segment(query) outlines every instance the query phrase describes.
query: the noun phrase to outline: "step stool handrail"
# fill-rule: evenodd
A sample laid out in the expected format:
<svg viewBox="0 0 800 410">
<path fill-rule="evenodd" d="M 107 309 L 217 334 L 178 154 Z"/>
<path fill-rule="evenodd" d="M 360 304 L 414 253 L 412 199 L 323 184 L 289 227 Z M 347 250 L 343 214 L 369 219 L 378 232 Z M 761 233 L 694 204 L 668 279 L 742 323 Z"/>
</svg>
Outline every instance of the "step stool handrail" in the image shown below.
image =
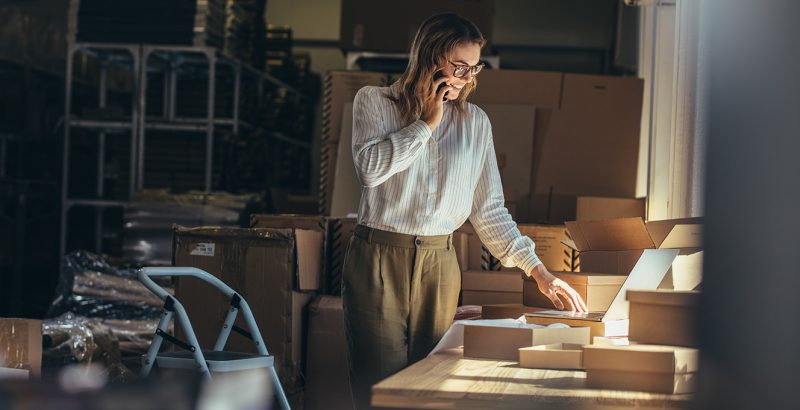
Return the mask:
<svg viewBox="0 0 800 410">
<path fill-rule="evenodd" d="M 236 292 L 218 278 L 200 269 L 192 267 L 144 267 L 139 270 L 138 275 L 141 282 L 152 292 L 165 301 L 170 294 L 164 289 L 154 282 L 151 278 L 152 277 L 191 276 L 202 280 L 212 285 L 225 294 L 228 298 L 232 298 Z"/>
</svg>

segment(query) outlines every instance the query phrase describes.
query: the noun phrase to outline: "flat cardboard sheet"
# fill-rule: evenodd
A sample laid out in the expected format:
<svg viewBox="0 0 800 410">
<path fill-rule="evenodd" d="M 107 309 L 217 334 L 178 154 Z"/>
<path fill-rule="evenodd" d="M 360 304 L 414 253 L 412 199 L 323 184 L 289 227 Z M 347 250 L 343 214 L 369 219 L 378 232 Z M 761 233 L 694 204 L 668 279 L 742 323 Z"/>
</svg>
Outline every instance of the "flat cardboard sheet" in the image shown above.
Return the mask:
<svg viewBox="0 0 800 410">
<path fill-rule="evenodd" d="M 342 217 L 352 214 L 357 213 L 359 203 L 361 196 L 361 187 L 357 178 L 352 153 L 352 136 L 353 114 L 353 106 L 352 101 L 344 104 L 342 108 L 341 129 L 339 135 L 339 142 L 334 179 L 334 187 L 333 191 L 330 215 L 336 217 Z"/>
</svg>

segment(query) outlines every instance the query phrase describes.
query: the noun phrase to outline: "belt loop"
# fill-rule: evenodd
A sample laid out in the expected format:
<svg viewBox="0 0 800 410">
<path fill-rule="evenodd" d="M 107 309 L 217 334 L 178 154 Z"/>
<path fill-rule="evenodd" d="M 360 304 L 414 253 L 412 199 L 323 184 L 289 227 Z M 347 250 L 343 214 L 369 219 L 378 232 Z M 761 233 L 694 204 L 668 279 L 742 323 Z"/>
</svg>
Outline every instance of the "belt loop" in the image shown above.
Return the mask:
<svg viewBox="0 0 800 410">
<path fill-rule="evenodd" d="M 367 227 L 368 232 L 367 237 L 367 242 L 371 244 L 372 244 L 372 241 L 374 230 L 373 228 Z"/>
<path fill-rule="evenodd" d="M 452 233 L 448 235 L 447 246 L 447 250 L 451 250 L 453 247 L 453 235 Z"/>
</svg>

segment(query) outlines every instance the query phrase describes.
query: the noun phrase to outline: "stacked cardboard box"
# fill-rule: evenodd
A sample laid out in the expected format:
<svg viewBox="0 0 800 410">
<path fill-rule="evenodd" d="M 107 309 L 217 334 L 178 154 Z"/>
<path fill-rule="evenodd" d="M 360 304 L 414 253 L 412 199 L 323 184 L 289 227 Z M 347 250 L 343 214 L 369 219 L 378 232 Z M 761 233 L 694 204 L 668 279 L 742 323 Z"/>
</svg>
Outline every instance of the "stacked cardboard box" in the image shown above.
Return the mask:
<svg viewBox="0 0 800 410">
<path fill-rule="evenodd" d="M 241 294 L 248 301 L 269 350 L 275 357 L 275 367 L 288 395 L 302 398 L 303 384 L 302 370 L 305 327 L 303 310 L 320 287 L 323 235 L 318 230 L 290 229 L 251 229 L 207 227 L 193 228 L 174 227 L 174 266 L 188 266 L 200 268 L 217 277 Z M 226 313 L 231 302 L 215 289 L 195 279 L 180 277 L 176 283 L 175 296 L 185 306 L 201 346 L 212 346 L 220 330 Z M 251 341 L 237 335 L 232 335 L 226 348 L 232 351 L 255 352 Z M 242 318 L 238 317 L 239 326 L 243 326 Z"/>
<path fill-rule="evenodd" d="M 347 360 L 347 352 L 342 301 L 340 297 L 320 296 L 311 303 L 308 308 L 308 340 L 306 364 L 306 408 L 310 410 L 321 409 L 344 409 L 353 407 Z"/>
</svg>

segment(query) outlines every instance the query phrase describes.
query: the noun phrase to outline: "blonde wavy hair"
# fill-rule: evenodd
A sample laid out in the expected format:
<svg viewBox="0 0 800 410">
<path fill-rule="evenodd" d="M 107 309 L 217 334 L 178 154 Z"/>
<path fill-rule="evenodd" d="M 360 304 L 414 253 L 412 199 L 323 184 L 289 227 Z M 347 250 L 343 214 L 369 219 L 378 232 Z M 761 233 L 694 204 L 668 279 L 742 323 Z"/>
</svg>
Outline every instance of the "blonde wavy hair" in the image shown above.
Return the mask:
<svg viewBox="0 0 800 410">
<path fill-rule="evenodd" d="M 389 96 L 399 109 L 402 119 L 407 123 L 416 120 L 421 115 L 422 107 L 432 99 L 431 95 L 435 74 L 439 69 L 446 68 L 449 63 L 450 57 L 455 48 L 461 45 L 474 43 L 482 47 L 486 44 L 486 39 L 477 27 L 469 20 L 455 13 L 445 13 L 432 16 L 423 22 L 416 33 L 410 48 L 408 65 L 405 71 L 398 80 L 400 86 L 398 96 Z M 465 85 L 457 99 L 450 101 L 461 114 L 465 113 L 467 105 L 466 99 L 478 84 L 474 76 L 472 81 Z"/>
</svg>

